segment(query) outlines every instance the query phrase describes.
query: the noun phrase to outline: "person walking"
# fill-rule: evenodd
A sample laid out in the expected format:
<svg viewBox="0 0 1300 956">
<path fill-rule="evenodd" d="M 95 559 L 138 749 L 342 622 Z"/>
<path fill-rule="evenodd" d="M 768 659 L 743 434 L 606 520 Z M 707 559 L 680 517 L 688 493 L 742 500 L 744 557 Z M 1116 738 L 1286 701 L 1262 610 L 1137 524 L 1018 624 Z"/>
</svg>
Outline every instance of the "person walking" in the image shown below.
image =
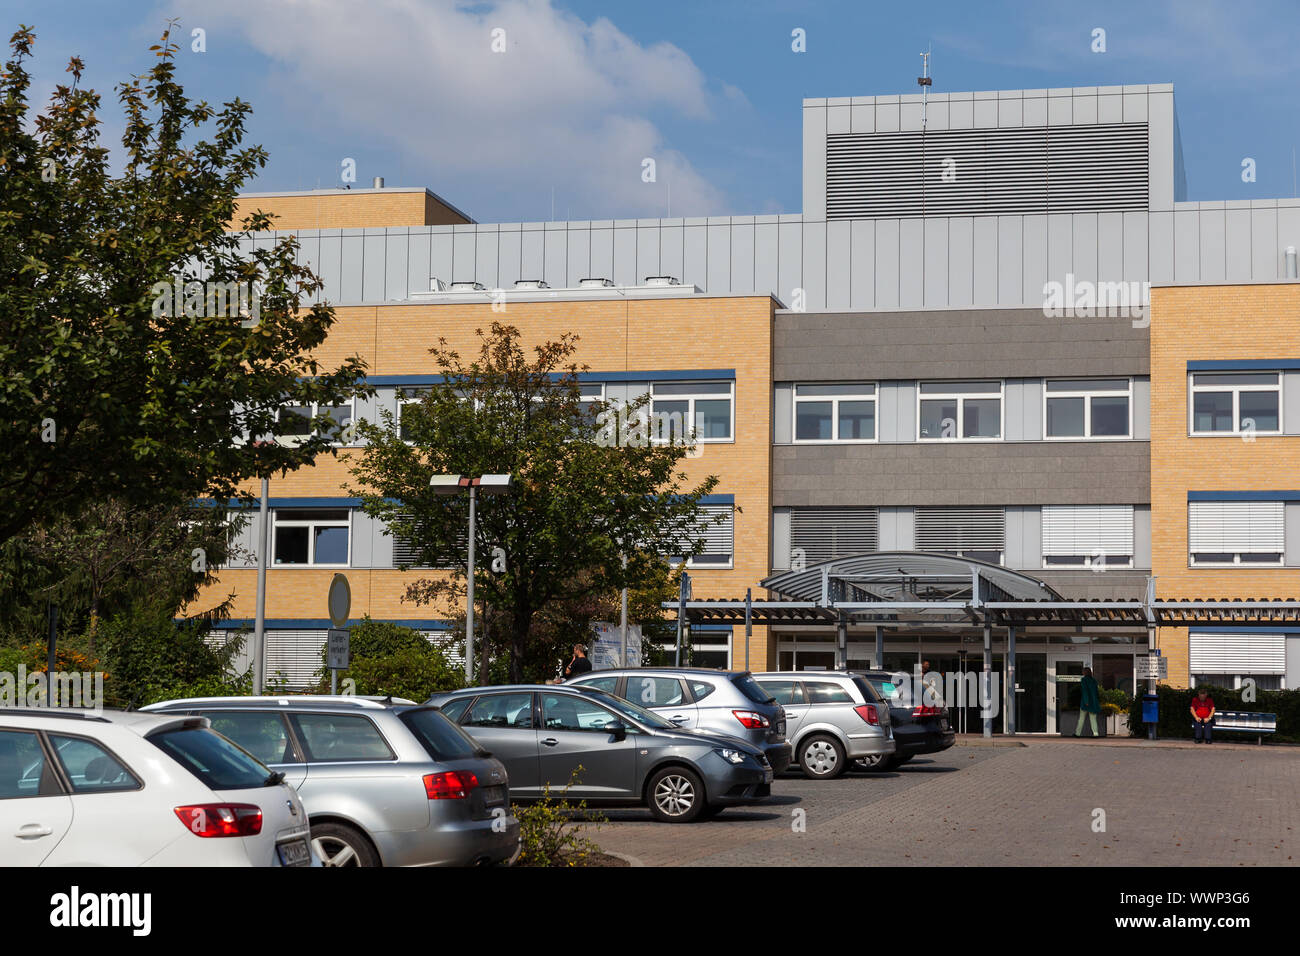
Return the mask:
<svg viewBox="0 0 1300 956">
<path fill-rule="evenodd" d="M 1093 675 L 1091 667 L 1084 667 L 1083 676 L 1080 682 L 1081 696 L 1079 716 L 1074 736 L 1078 737 L 1082 735 L 1085 717 L 1089 717 L 1093 737 L 1099 737 L 1098 722 L 1098 717 L 1100 710 L 1099 686 Z"/>
<path fill-rule="evenodd" d="M 1194 720 L 1194 738 L 1196 743 L 1212 744 L 1212 732 L 1213 720 L 1216 713 L 1215 705 L 1206 686 L 1200 686 L 1193 698 L 1190 710 Z"/>
</svg>

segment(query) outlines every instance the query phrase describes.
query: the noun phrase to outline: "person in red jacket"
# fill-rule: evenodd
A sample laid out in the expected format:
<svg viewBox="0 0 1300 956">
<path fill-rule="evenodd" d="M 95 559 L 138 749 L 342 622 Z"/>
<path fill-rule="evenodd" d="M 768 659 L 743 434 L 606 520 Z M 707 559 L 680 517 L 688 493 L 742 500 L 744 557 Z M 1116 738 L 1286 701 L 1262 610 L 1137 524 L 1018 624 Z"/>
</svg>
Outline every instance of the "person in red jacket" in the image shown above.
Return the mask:
<svg viewBox="0 0 1300 956">
<path fill-rule="evenodd" d="M 1212 743 L 1212 730 L 1213 720 L 1216 710 L 1213 699 L 1209 695 L 1208 687 L 1201 686 L 1193 698 L 1190 710 L 1194 720 L 1194 735 L 1196 744 L 1203 741 L 1207 744 Z"/>
</svg>

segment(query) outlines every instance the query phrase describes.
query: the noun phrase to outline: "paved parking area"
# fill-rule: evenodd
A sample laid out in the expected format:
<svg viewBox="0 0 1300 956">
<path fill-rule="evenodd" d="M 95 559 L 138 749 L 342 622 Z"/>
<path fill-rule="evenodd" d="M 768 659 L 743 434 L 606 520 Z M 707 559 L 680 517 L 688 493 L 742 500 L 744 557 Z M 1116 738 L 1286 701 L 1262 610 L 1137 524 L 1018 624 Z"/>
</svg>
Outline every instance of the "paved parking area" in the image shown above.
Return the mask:
<svg viewBox="0 0 1300 956">
<path fill-rule="evenodd" d="M 918 866 L 1077 865 L 1295 865 L 1300 857 L 1300 749 L 1217 744 L 1211 747 L 1141 746 L 1043 740 L 1020 747 L 957 746 L 937 756 L 919 757 L 889 774 L 850 773 L 835 781 L 814 782 L 789 773 L 777 779 L 771 800 L 754 808 L 728 810 L 714 821 L 684 826 L 656 824 L 645 811 L 605 811 L 610 822 L 590 834 L 604 851 L 626 855 L 647 866 L 706 865 L 914 865 Z"/>
</svg>

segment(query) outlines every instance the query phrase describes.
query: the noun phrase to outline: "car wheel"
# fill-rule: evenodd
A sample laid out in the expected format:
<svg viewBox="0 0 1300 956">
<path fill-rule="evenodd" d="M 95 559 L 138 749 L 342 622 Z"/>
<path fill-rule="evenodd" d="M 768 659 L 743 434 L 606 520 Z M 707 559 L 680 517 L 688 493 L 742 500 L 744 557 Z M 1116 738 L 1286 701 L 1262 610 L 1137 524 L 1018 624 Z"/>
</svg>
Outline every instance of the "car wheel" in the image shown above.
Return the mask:
<svg viewBox="0 0 1300 956">
<path fill-rule="evenodd" d="M 647 787 L 647 802 L 654 817 L 661 822 L 684 823 L 691 822 L 700 817 L 706 806 L 703 783 L 697 774 L 684 768 L 668 766 L 654 774 Z"/>
<path fill-rule="evenodd" d="M 360 831 L 342 824 L 325 823 L 311 826 L 311 837 L 313 848 L 325 867 L 378 867 L 380 863 L 377 855 L 368 840 Z"/>
<path fill-rule="evenodd" d="M 799 763 L 804 774 L 811 779 L 832 779 L 839 776 L 846 767 L 845 750 L 838 740 L 832 737 L 818 734 L 806 739 L 799 746 Z"/>
</svg>

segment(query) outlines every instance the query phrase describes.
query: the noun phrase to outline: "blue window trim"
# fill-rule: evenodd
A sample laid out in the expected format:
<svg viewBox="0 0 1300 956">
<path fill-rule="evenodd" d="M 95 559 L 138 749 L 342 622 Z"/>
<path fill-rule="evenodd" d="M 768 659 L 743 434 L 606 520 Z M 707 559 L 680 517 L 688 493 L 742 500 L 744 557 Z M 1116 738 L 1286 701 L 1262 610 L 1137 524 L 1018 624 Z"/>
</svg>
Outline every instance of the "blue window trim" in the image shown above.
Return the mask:
<svg viewBox="0 0 1300 956">
<path fill-rule="evenodd" d="M 1238 491 L 1220 490 L 1198 491 L 1188 490 L 1187 495 L 1188 502 L 1211 501 L 1300 501 L 1300 490 L 1282 490 Z"/>
<path fill-rule="evenodd" d="M 734 380 L 736 376 L 734 369 L 696 369 L 692 370 L 662 370 L 587 372 L 577 374 L 576 379 L 582 383 L 607 383 L 647 381 Z M 447 376 L 436 374 L 420 375 L 382 375 L 365 377 L 365 383 L 374 386 L 410 386 L 443 384 L 448 380 Z M 550 378 L 558 382 L 566 376 L 561 373 L 551 373 Z"/>
<path fill-rule="evenodd" d="M 269 497 L 268 508 L 361 508 L 364 499 L 357 497 Z M 700 505 L 735 505 L 735 494 L 710 494 L 700 497 Z M 202 507 L 215 507 L 218 503 L 213 499 L 198 499 L 193 503 Z M 226 506 L 230 508 L 238 507 L 239 502 L 227 501 Z M 260 508 L 260 504 L 256 500 L 248 507 L 252 509 Z M 393 504 L 401 504 L 395 499 L 390 499 Z"/>
<path fill-rule="evenodd" d="M 1188 372 L 1201 371 L 1276 371 L 1300 369 L 1300 359 L 1238 359 L 1234 360 L 1188 360 L 1187 365 Z"/>
<path fill-rule="evenodd" d="M 1252 627 L 1239 627 L 1192 626 L 1188 628 L 1190 633 L 1207 633 L 1218 634 L 1222 633 L 1239 634 L 1300 634 L 1300 627 L 1261 625 Z"/>
<path fill-rule="evenodd" d="M 328 619 L 267 619 L 264 626 L 268 630 L 308 629 L 330 629 L 334 626 Z M 433 630 L 444 631 L 451 630 L 453 626 L 450 621 L 426 619 L 428 620 L 400 620 L 376 622 L 377 623 L 389 623 L 418 630 Z M 254 622 L 250 620 L 219 620 L 212 626 L 218 630 L 233 630 L 244 629 L 253 630 Z M 362 624 L 362 619 L 349 619 L 348 628 Z"/>
</svg>

